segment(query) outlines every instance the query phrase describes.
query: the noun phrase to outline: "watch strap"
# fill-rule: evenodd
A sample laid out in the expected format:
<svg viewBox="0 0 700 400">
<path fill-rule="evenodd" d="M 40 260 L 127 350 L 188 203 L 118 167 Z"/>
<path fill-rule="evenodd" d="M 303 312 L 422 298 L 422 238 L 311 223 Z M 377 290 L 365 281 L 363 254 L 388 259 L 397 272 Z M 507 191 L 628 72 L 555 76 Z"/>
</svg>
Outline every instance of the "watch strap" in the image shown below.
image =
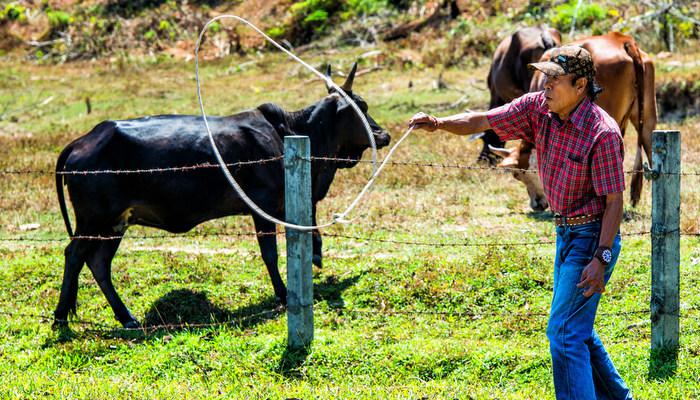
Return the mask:
<svg viewBox="0 0 700 400">
<path fill-rule="evenodd" d="M 604 246 L 599 246 L 596 250 L 594 254 L 594 257 L 598 259 L 604 265 L 608 265 L 610 262 L 610 260 L 606 260 L 602 254 L 606 251 L 611 252 L 611 248 Z"/>
</svg>

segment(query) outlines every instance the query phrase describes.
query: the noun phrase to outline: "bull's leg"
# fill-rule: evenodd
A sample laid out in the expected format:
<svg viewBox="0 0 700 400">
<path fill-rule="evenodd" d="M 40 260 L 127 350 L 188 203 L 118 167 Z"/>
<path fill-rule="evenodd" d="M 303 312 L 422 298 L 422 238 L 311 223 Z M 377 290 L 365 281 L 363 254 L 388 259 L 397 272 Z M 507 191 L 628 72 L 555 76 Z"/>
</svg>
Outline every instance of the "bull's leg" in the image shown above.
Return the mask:
<svg viewBox="0 0 700 400">
<path fill-rule="evenodd" d="M 312 233 L 312 253 L 313 255 L 312 260 L 313 264 L 322 269 L 322 238 L 319 230 L 315 229 Z M 315 203 L 312 207 L 312 218 L 313 216 L 312 224 L 317 226 L 316 211 L 316 207 Z"/>
<path fill-rule="evenodd" d="M 67 319 L 69 313 L 75 314 L 77 309 L 77 304 L 78 282 L 80 272 L 85 262 L 86 254 L 92 244 L 84 240 L 73 239 L 65 250 L 65 265 L 62 285 L 58 304 L 54 312 L 54 327 L 65 327 L 68 323 Z"/>
<path fill-rule="evenodd" d="M 478 157 L 478 162 L 485 163 L 491 166 L 497 165 L 501 158 L 498 154 L 493 153 L 489 148 L 489 145 L 493 147 L 500 148 L 505 147 L 505 142 L 501 141 L 497 134 L 491 129 L 485 131 L 483 136 L 481 137 L 483 144 L 482 149 Z M 490 109 L 497 107 L 508 102 L 502 99 L 492 92 L 489 108 Z"/>
<path fill-rule="evenodd" d="M 139 324 L 122 301 L 114 288 L 111 277 L 111 262 L 119 246 L 121 239 L 103 241 L 98 244 L 93 252 L 87 257 L 87 263 L 95 279 L 110 305 L 114 313 L 116 318 L 124 327 L 129 328 L 138 327 Z"/>
<path fill-rule="evenodd" d="M 257 237 L 261 252 L 262 257 L 269 273 L 277 300 L 282 304 L 286 304 L 287 298 L 287 291 L 284 283 L 281 278 L 278 267 L 278 259 L 276 233 L 275 224 L 264 219 L 257 215 L 253 216 L 256 231 L 260 234 Z"/>
</svg>

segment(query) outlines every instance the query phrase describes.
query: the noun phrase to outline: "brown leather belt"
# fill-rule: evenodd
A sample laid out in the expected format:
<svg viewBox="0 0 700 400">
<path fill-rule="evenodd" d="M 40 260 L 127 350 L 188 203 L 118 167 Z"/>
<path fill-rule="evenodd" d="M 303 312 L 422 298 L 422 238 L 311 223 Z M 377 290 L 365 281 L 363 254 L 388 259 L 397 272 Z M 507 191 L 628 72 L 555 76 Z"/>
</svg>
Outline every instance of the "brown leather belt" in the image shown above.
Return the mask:
<svg viewBox="0 0 700 400">
<path fill-rule="evenodd" d="M 603 213 L 592 215 L 586 215 L 567 217 L 559 215 L 555 215 L 554 221 L 556 226 L 560 226 L 564 225 L 569 226 L 581 225 L 597 221 L 602 219 Z"/>
</svg>

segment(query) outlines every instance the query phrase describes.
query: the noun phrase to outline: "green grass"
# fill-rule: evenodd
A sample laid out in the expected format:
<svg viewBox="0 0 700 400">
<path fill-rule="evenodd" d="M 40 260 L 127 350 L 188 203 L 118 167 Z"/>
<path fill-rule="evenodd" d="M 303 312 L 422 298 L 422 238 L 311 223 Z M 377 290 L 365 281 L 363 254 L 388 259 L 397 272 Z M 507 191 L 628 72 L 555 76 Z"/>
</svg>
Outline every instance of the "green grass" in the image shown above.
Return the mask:
<svg viewBox="0 0 700 400">
<path fill-rule="evenodd" d="M 307 355 L 286 352 L 286 313 L 275 309 L 271 285 L 255 241 L 247 236 L 138 238 L 162 233 L 144 228 L 131 229 L 112 265 L 116 289 L 139 320 L 155 326 L 164 323 L 214 324 L 169 330 L 122 332 L 87 268 L 81 273 L 77 316 L 70 333 L 51 330 L 51 313 L 58 300 L 65 242 L 0 242 L 0 367 L 0 398 L 206 398 L 491 399 L 536 399 L 553 397 L 548 344 L 544 333 L 552 283 L 553 245 L 472 247 L 403 245 L 385 240 L 446 243 L 535 242 L 553 240 L 554 229 L 546 214 L 529 213 L 524 189 L 507 174 L 410 166 L 389 166 L 360 210 L 357 224 L 328 229 L 324 241 L 325 267 L 315 270 L 315 340 Z M 0 111 L 7 106 L 0 122 L 0 169 L 51 169 L 61 148 L 100 121 L 164 113 L 197 113 L 192 64 L 124 60 L 47 67 L 4 62 L 0 71 Z M 650 325 L 647 310 L 650 292 L 650 236 L 625 236 L 622 256 L 602 302 L 596 327 L 620 371 L 639 399 L 683 399 L 700 397 L 700 356 L 698 270 L 698 238 L 683 236 L 681 253 L 681 346 L 676 374 L 664 380 L 649 378 Z M 384 69 L 356 78 L 356 92 L 367 98 L 371 114 L 398 139 L 408 117 L 418 110 L 444 109 L 440 115 L 486 106 L 485 67 L 469 70 L 447 69 L 442 76 L 452 90 L 436 91 L 432 86 L 440 71 Z M 249 59 L 227 59 L 203 64 L 205 104 L 210 115 L 231 113 L 272 100 L 294 110 L 321 98 L 325 88 L 279 56 L 267 55 L 250 68 L 236 68 Z M 0 187 L 0 237 L 65 238 L 50 174 L 1 175 Z M 416 133 L 397 151 L 395 160 L 473 164 L 481 144 L 448 135 Z M 353 170 L 339 172 L 329 197 L 320 205 L 319 220 L 325 220 L 351 202 L 371 171 L 364 163 Z M 700 231 L 697 177 L 683 176 L 681 229 L 692 232 Z M 700 121 L 689 120 L 677 125 L 660 124 L 660 128 L 679 128 L 683 133 L 683 169 L 696 171 L 700 143 L 694 136 Z M 639 209 L 628 208 L 623 233 L 650 230 L 650 187 L 647 182 Z M 233 217 L 201 224 L 197 233 L 253 232 L 250 217 Z M 346 72 L 358 53 L 350 49 L 331 56 L 336 68 Z M 305 55 L 318 67 L 330 56 Z M 39 230 L 22 232 L 19 226 L 39 222 Z M 465 94 L 466 102 L 458 108 L 446 108 Z M 331 234 L 379 239 L 374 241 L 354 240 Z M 86 114 L 85 97 L 90 97 L 93 113 Z M 631 169 L 633 152 L 628 151 L 626 166 Z M 629 146 L 637 139 L 631 132 L 625 140 Z"/>
</svg>

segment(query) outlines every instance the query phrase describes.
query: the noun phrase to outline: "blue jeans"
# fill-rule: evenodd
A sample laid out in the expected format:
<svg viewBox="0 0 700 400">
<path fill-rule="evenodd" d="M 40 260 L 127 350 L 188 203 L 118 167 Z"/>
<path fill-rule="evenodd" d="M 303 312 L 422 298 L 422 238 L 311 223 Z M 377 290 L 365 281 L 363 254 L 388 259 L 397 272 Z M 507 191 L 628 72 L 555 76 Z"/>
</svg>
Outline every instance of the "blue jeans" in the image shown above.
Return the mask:
<svg viewBox="0 0 700 400">
<path fill-rule="evenodd" d="M 556 399 L 631 399 L 630 391 L 614 366 L 600 339 L 593 328 L 598 305 L 601 295 L 597 293 L 588 298 L 583 296 L 584 288 L 577 288 L 583 270 L 591 260 L 598 245 L 601 221 L 576 226 L 557 226 L 556 255 L 554 269 L 554 285 L 550 316 L 547 329 L 547 336 L 550 342 Z M 610 278 L 621 249 L 620 234 L 615 237 L 612 249 L 613 258 L 606 268 L 604 277 L 606 284 Z"/>
</svg>

